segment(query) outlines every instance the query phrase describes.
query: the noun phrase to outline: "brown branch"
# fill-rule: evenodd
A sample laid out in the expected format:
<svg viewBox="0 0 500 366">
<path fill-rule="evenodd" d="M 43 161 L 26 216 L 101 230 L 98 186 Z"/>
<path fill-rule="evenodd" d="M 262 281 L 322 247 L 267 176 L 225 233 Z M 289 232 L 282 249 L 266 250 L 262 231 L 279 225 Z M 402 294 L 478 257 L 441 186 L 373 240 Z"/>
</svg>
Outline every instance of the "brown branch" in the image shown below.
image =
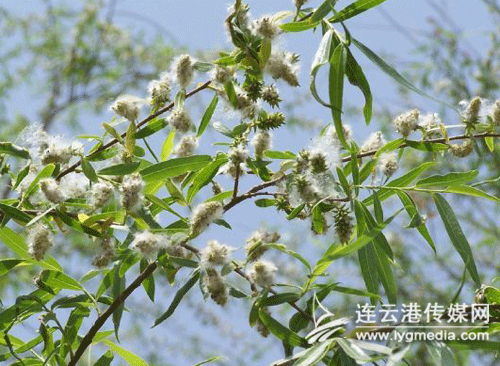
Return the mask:
<svg viewBox="0 0 500 366">
<path fill-rule="evenodd" d="M 420 141 L 415 142 L 442 143 L 446 144 L 449 141 L 458 140 L 462 140 L 472 138 L 477 138 L 479 139 L 489 137 L 500 137 L 500 134 L 498 133 L 482 132 L 484 133 L 473 134 L 472 136 L 468 135 L 459 135 L 446 138 L 439 138 Z M 362 158 L 368 156 L 372 156 L 376 154 L 379 150 L 373 150 L 357 154 L 357 158 Z M 342 158 L 342 162 L 347 162 L 351 161 L 351 156 L 347 156 Z M 403 143 L 397 148 L 399 149 L 403 148 L 408 147 L 408 143 Z"/>
<path fill-rule="evenodd" d="M 171 103 L 158 111 L 152 114 L 145 118 L 137 124 L 137 128 L 141 127 L 150 121 L 171 109 L 174 107 L 174 102 Z M 86 157 L 90 158 L 112 146 L 119 142 L 117 139 L 113 139 L 99 148 L 91 154 Z M 60 173 L 55 179 L 59 180 L 66 175 L 74 171 L 81 164 L 80 160 Z M 185 95 L 187 98 L 209 87 L 211 83 L 210 79 Z M 122 139 L 126 137 L 126 132 L 121 135 Z"/>
<path fill-rule="evenodd" d="M 117 297 L 104 313 L 101 314 L 87 333 L 82 340 L 78 348 L 68 364 L 68 366 L 75 366 L 87 348 L 92 342 L 93 339 L 99 330 L 118 307 L 122 305 L 123 303 L 132 292 L 139 287 L 144 280 L 150 277 L 157 268 L 158 265 L 156 261 L 149 264 L 139 276 L 121 293 Z"/>
<path fill-rule="evenodd" d="M 239 196 L 233 197 L 231 201 L 224 206 L 224 212 L 226 212 L 237 204 L 251 197 L 255 196 L 255 192 L 256 193 L 265 188 L 275 185 L 286 177 L 286 175 L 283 175 L 278 178 L 274 179 L 270 181 L 259 184 L 253 187 L 247 192 Z"/>
</svg>

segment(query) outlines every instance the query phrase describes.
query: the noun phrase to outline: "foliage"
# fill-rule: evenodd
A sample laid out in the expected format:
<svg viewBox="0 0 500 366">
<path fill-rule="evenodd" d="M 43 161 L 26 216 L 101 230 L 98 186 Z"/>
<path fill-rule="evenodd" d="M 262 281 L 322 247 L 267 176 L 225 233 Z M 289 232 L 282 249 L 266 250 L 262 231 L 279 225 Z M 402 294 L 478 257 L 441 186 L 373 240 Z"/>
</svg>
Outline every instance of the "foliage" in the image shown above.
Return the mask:
<svg viewBox="0 0 500 366">
<path fill-rule="evenodd" d="M 305 1 L 295 1 L 296 9 L 251 21 L 247 5 L 236 0 L 225 22 L 234 48 L 220 54 L 211 62 L 200 61 L 185 53 L 176 58 L 171 69 L 150 82 L 147 100 L 122 93 L 138 86 L 134 42 L 106 44 L 106 38 L 122 33 L 97 19 L 95 9 L 86 8 L 81 15 L 70 60 L 51 69 L 52 89 L 42 125 L 32 125 L 23 132 L 22 143 L 1 142 L 2 175 L 12 181 L 10 192 L 0 201 L 0 238 L 15 256 L 0 261 L 0 276 L 24 266 L 37 271 L 33 292 L 16 297 L 15 303 L 0 310 L 4 351 L 0 358 L 19 364 L 75 365 L 94 343 L 109 348 L 94 364 L 110 364 L 116 353 L 129 364 L 140 365 L 146 361 L 116 344 L 126 300 L 141 285 L 152 302 L 156 302 L 155 287 L 160 274 L 173 284 L 180 281 L 178 271 L 190 270 L 172 300 L 153 325 L 158 326 L 182 308 L 186 294 L 199 288 L 205 298 L 223 307 L 240 298 L 248 301 L 249 324 L 265 337 L 271 334 L 283 343 L 285 359 L 274 364 L 314 365 L 322 362 L 329 365 L 375 362 L 380 359 L 395 365 L 411 350 L 389 341 L 385 344 L 360 340 L 361 327 L 352 329 L 352 319 L 330 314 L 320 303 L 335 292 L 364 297 L 371 305 L 399 303 L 402 295 L 394 273 L 398 258 L 384 232 L 405 212 L 409 221 L 405 230 L 416 230 L 435 253 L 436 246 L 414 197 L 425 196 L 433 200 L 450 241 L 462 260 L 463 273 L 459 292 L 444 305 L 454 304 L 466 282 L 476 291 L 476 304 L 490 304 L 489 321 L 469 328 L 470 333 L 486 331 L 493 336 L 498 332 L 498 288 L 482 284 L 482 268 L 476 265 L 475 250 L 448 200 L 450 193 L 499 203 L 500 198 L 479 188 L 477 169 L 430 174 L 443 160 L 466 158 L 482 140 L 495 154 L 494 138 L 499 137 L 500 101 L 489 104 L 477 96 L 456 117 L 463 132 L 452 136 L 437 114 L 422 115 L 415 109 L 394 118 L 393 127 L 400 137 L 387 142 L 380 130 L 358 145 L 343 117 L 345 81 L 360 89 L 364 97 L 363 115 L 367 124 L 371 123 L 373 100 L 361 63 L 371 61 L 399 84 L 424 96 L 429 96 L 350 34 L 345 21 L 380 4 L 384 1 L 358 0 L 340 9 L 335 0 L 326 0 L 317 8 L 304 8 Z M 333 122 L 324 128 L 313 147 L 296 152 L 271 150 L 271 140 L 287 123 L 287 116 L 278 108 L 282 100 L 275 84 L 298 88 L 299 56 L 276 48 L 275 39 L 283 32 L 302 32 L 314 29 L 323 35 L 311 65 L 309 89 L 315 100 L 330 111 Z M 317 259 L 290 249 L 280 242 L 279 233 L 259 230 L 246 241 L 244 261 L 232 257 L 233 248 L 212 239 L 204 246 L 198 237 L 216 225 L 232 230 L 230 209 L 252 199 L 261 210 L 272 207 L 289 221 L 308 220 L 313 233 L 320 235 L 335 231 L 335 239 Z M 103 135 L 84 136 L 92 145 L 86 152 L 83 145 L 49 135 L 45 129 L 64 104 L 58 104 L 59 86 L 69 87 L 69 102 L 74 102 L 73 90 L 88 85 L 97 86 L 97 108 L 113 95 L 113 120 L 103 123 Z M 76 281 L 50 253 L 55 235 L 67 236 L 76 231 L 100 250 L 92 261 L 97 268 Z M 327 271 L 336 261 L 355 256 L 366 290 L 340 286 L 328 279 Z M 278 251 L 301 263 L 305 270 L 299 285 L 277 283 L 278 266 L 261 257 L 268 251 Z M 453 349 L 481 349 L 491 353 L 500 347 L 496 340 L 468 342 L 447 340 L 426 343 L 430 356 L 445 363 Z M 224 138 L 217 153 L 196 154 L 219 104 L 238 115 L 235 126 L 212 122 L 212 128 Z M 26 342 L 11 334 L 35 315 L 39 318 L 39 335 Z M 211 99 L 199 121 L 192 121 L 192 96 L 207 92 Z M 328 67 L 328 100 L 322 100 L 315 84 L 319 70 Z M 404 160 L 418 152 L 430 158 L 396 175 Z M 402 332 L 409 325 L 402 321 L 390 327 L 373 326 L 370 333 Z M 119 54 L 117 68 L 99 69 L 109 51 Z M 164 130 L 168 132 L 160 149 L 153 149 L 147 140 Z M 35 53 L 38 58 L 59 50 L 58 42 L 47 44 Z M 285 323 L 271 309 L 289 307 L 295 312 Z M 96 25 L 98 41 L 85 42 L 88 22 Z M 241 181 L 252 178 L 259 182 L 241 193 Z M 237 287 L 237 277 L 249 284 L 249 295 Z M 362 62 L 354 59 L 353 46 L 368 58 Z M 140 274 L 130 283 L 125 277 L 138 267 Z M 101 330 L 111 317 L 115 332 Z M 86 51 L 88 44 L 103 50 L 104 54 Z M 223 189 L 223 176 L 230 177 L 231 188 Z M 98 287 L 86 286 L 91 278 L 99 278 Z M 120 69 L 127 76 L 108 79 Z M 316 319 L 318 307 L 329 316 Z M 91 328 L 86 326 L 89 317 L 96 317 Z M 140 75 L 153 79 L 158 73 Z M 206 198 L 209 185 L 213 193 Z M 472 312 L 472 304 L 464 310 Z"/>
</svg>

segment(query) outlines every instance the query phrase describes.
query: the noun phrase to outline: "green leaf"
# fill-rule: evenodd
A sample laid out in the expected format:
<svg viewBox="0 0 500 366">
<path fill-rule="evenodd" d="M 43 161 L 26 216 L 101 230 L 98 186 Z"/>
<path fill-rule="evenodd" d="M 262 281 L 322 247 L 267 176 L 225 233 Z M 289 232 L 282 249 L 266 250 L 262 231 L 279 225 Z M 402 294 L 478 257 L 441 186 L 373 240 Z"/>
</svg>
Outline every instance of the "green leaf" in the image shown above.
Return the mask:
<svg viewBox="0 0 500 366">
<path fill-rule="evenodd" d="M 455 215 L 451 207 L 445 199 L 438 194 L 432 194 L 433 198 L 446 230 L 453 245 L 463 260 L 468 271 L 475 283 L 476 288 L 480 288 L 481 282 L 474 260 L 471 248 L 466 236 L 465 236 Z"/>
<path fill-rule="evenodd" d="M 381 187 L 385 189 L 378 194 L 378 195 L 381 202 L 388 198 L 397 192 L 395 190 L 390 190 L 391 187 L 402 187 L 407 186 L 420 175 L 425 171 L 432 167 L 437 163 L 433 162 L 425 162 L 419 166 L 406 173 L 406 174 L 391 181 L 385 186 Z M 373 203 L 373 195 L 364 200 L 363 202 L 365 205 L 369 205 Z"/>
<path fill-rule="evenodd" d="M 494 138 L 490 136 L 487 137 L 486 136 L 484 140 L 490 152 L 493 152 L 495 148 L 495 145 Z"/>
<path fill-rule="evenodd" d="M 148 200 L 160 208 L 171 213 L 181 219 L 185 219 L 183 217 L 175 211 L 163 200 L 153 195 L 146 194 L 146 199 Z"/>
<path fill-rule="evenodd" d="M 397 138 L 397 139 L 390 141 L 387 143 L 381 148 L 376 152 L 375 157 L 380 157 L 380 155 L 386 152 L 389 152 L 398 149 L 401 145 L 405 143 L 405 140 L 402 138 Z"/>
<path fill-rule="evenodd" d="M 291 220 L 293 219 L 304 209 L 305 205 L 306 204 L 302 204 L 298 206 L 291 211 L 290 214 L 287 215 L 287 220 Z"/>
<path fill-rule="evenodd" d="M 152 302 L 154 302 L 155 296 L 155 287 L 154 272 L 152 275 L 145 279 L 142 283 L 143 288 L 144 288 L 146 293 Z M 140 263 L 140 269 L 141 273 L 144 271 L 148 264 L 147 260 L 143 258 Z"/>
<path fill-rule="evenodd" d="M 312 283 L 316 277 L 322 274 L 330 265 L 333 261 L 339 258 L 350 254 L 364 247 L 374 239 L 400 212 L 399 210 L 392 216 L 372 229 L 358 237 L 355 241 L 347 245 L 340 245 L 337 243 L 333 243 L 325 252 L 315 266 L 310 277 L 309 283 Z"/>
<path fill-rule="evenodd" d="M 200 277 L 200 270 L 196 268 L 191 274 L 191 275 L 185 284 L 179 289 L 175 295 L 173 300 L 166 312 L 156 319 L 153 326 L 154 327 L 158 325 L 167 319 L 172 315 L 182 299 L 186 294 L 198 281 Z"/>
<path fill-rule="evenodd" d="M 12 188 L 12 191 L 14 191 L 28 174 L 29 173 L 31 164 L 28 162 L 19 172 L 17 176 L 14 184 Z"/>
<path fill-rule="evenodd" d="M 426 141 L 418 141 L 406 140 L 405 142 L 407 146 L 413 149 L 414 149 L 426 152 L 432 152 L 445 151 L 449 149 L 449 146 L 445 144 Z"/>
<path fill-rule="evenodd" d="M 239 105 L 239 104 L 236 92 L 232 81 L 228 81 L 224 86 L 224 88 L 226 92 L 226 94 L 230 103 L 234 108 L 238 109 Z"/>
<path fill-rule="evenodd" d="M 262 309 L 259 309 L 259 317 L 264 325 L 268 328 L 271 333 L 288 345 L 295 346 L 303 347 L 305 348 L 309 346 L 306 340 L 277 321 L 270 315 Z"/>
<path fill-rule="evenodd" d="M 0 210 L 4 212 L 7 217 L 26 223 L 30 222 L 32 218 L 27 214 L 13 206 L 2 203 L 0 203 Z"/>
<path fill-rule="evenodd" d="M 365 103 L 363 108 L 363 112 L 366 124 L 369 124 L 372 114 L 372 106 L 373 100 L 369 84 L 360 65 L 358 63 L 348 48 L 347 48 L 346 75 L 350 84 L 359 88 L 364 95 Z"/>
<path fill-rule="evenodd" d="M 124 163 L 111 166 L 102 169 L 98 171 L 98 174 L 103 175 L 116 175 L 121 176 L 130 174 L 136 171 L 140 164 L 139 162 L 133 162 L 131 163 Z"/>
<path fill-rule="evenodd" d="M 6 154 L 10 155 L 24 159 L 29 159 L 31 158 L 28 150 L 24 148 L 19 147 L 15 145 L 10 142 L 0 142 L 0 154 Z"/>
<path fill-rule="evenodd" d="M 309 22 L 313 23 L 317 22 L 321 20 L 327 15 L 331 12 L 337 0 L 326 0 L 317 8 L 310 18 Z"/>
<path fill-rule="evenodd" d="M 140 173 L 143 177 L 144 181 L 148 183 L 151 182 L 164 180 L 168 178 L 178 176 L 191 171 L 197 171 L 205 166 L 212 161 L 211 156 L 207 155 L 194 155 L 192 156 L 172 159 L 152 165 L 140 171 Z"/>
<path fill-rule="evenodd" d="M 109 340 L 105 339 L 101 340 L 101 344 L 102 343 L 109 347 L 113 352 L 117 354 L 125 361 L 130 365 L 133 366 L 148 366 L 148 365 L 143 359 L 131 352 L 117 345 L 113 342 Z"/>
<path fill-rule="evenodd" d="M 259 302 L 260 307 L 261 306 L 275 306 L 280 305 L 284 303 L 288 303 L 297 301 L 301 298 L 300 294 L 292 292 L 287 292 L 289 293 L 283 293 L 270 296 L 263 299 Z"/>
<path fill-rule="evenodd" d="M 465 185 L 456 184 L 458 185 L 453 185 L 446 188 L 445 192 L 448 193 L 452 193 L 466 195 L 470 196 L 483 198 L 491 200 L 498 203 L 500 200 L 498 197 L 489 194 L 477 188 Z"/>
<path fill-rule="evenodd" d="M 88 234 L 96 237 L 100 237 L 103 235 L 94 229 L 87 226 L 67 215 L 60 209 L 56 208 L 55 210 L 58 217 L 67 225 L 80 232 Z"/>
<path fill-rule="evenodd" d="M 293 153 L 289 151 L 277 151 L 269 150 L 264 152 L 264 155 L 269 158 L 274 159 L 280 159 L 291 160 L 296 158 L 296 155 Z"/>
<path fill-rule="evenodd" d="M 46 256 L 43 261 L 36 261 L 32 259 L 28 252 L 28 248 L 24 238 L 20 235 L 16 233 L 11 229 L 7 227 L 3 227 L 5 228 L 0 228 L 0 238 L 3 243 L 8 247 L 16 254 L 23 259 L 24 259 L 29 263 L 35 263 L 40 266 L 45 268 L 50 269 L 61 271 L 62 269 L 58 262 L 50 256 Z"/>
<path fill-rule="evenodd" d="M 217 131 L 226 136 L 230 138 L 233 138 L 234 136 L 232 131 L 227 127 L 220 122 L 218 121 L 212 124 L 213 128 Z"/>
<path fill-rule="evenodd" d="M 293 365 L 296 366 L 312 366 L 317 365 L 330 350 L 334 345 L 336 341 L 332 339 L 319 343 L 314 345 L 308 349 L 303 352 L 302 356 L 297 359 Z"/>
<path fill-rule="evenodd" d="M 107 123 L 103 123 L 102 125 L 106 131 L 118 141 L 121 142 L 123 140 L 121 136 L 116 130 L 114 127 Z"/>
<path fill-rule="evenodd" d="M 330 108 L 330 104 L 324 102 L 318 94 L 316 87 L 316 76 L 319 68 L 330 61 L 331 50 L 332 48 L 332 42 L 334 45 L 339 42 L 334 38 L 334 29 L 329 29 L 323 36 L 315 55 L 311 66 L 310 77 L 311 78 L 310 85 L 310 89 L 311 93 L 315 99 L 317 101 L 321 104 L 329 108 Z"/>
<path fill-rule="evenodd" d="M 225 155 L 222 154 L 218 156 L 217 155 L 216 159 L 199 171 L 195 176 L 192 184 L 188 190 L 187 195 L 187 201 L 190 205 L 200 189 L 210 183 L 217 173 L 220 167 L 221 166 L 226 163 L 228 159 Z"/>
<path fill-rule="evenodd" d="M 113 353 L 109 350 L 99 358 L 94 365 L 95 366 L 110 366 L 112 361 L 113 361 L 114 357 Z"/>
<path fill-rule="evenodd" d="M 379 295 L 369 292 L 362 290 L 340 286 L 335 285 L 331 287 L 331 290 L 337 292 L 343 293 L 351 295 L 355 295 L 364 297 L 368 297 L 376 299 L 380 299 L 380 295 Z"/>
<path fill-rule="evenodd" d="M 63 289 L 75 291 L 80 291 L 84 288 L 75 280 L 69 276 L 62 272 L 54 270 L 47 270 L 47 269 L 40 272 L 39 279 L 49 286 L 53 288 Z"/>
<path fill-rule="evenodd" d="M 311 22 L 308 18 L 307 20 L 296 22 L 292 22 L 279 25 L 281 29 L 285 32 L 301 32 L 318 26 L 320 22 L 320 21 L 315 22 Z"/>
<path fill-rule="evenodd" d="M 315 233 L 319 234 L 323 234 L 325 230 L 326 226 L 326 222 L 322 212 L 319 204 L 316 204 L 312 210 L 312 217 L 311 217 L 314 230 Z"/>
<path fill-rule="evenodd" d="M 223 357 L 217 356 L 215 356 L 200 362 L 194 365 L 195 366 L 200 366 L 209 363 L 217 361 L 222 361 L 226 359 Z"/>
<path fill-rule="evenodd" d="M 371 50 L 363 44 L 356 39 L 352 38 L 353 44 L 370 59 L 373 63 L 394 80 L 405 87 L 423 96 L 447 106 L 456 111 L 456 108 L 435 98 L 431 96 L 419 89 L 406 79 Z"/>
<path fill-rule="evenodd" d="M 412 218 L 419 213 L 417 209 L 416 206 L 410 196 L 405 192 L 399 191 L 397 193 L 404 207 L 408 213 L 411 219 Z M 431 247 L 436 254 L 436 248 L 434 243 L 424 223 L 416 227 L 419 232 Z"/>
<path fill-rule="evenodd" d="M 176 130 L 172 129 L 167 137 L 163 142 L 161 151 L 160 156 L 161 161 L 166 161 L 170 155 L 172 151 L 174 144 L 174 139 L 176 134 Z"/>
<path fill-rule="evenodd" d="M 82 170 L 84 174 L 90 181 L 94 183 L 98 181 L 98 177 L 94 169 L 88 160 L 84 158 L 81 159 L 81 164 Z"/>
<path fill-rule="evenodd" d="M 138 139 L 142 139 L 147 137 L 159 131 L 168 125 L 168 122 L 163 118 L 154 118 L 153 120 L 149 121 L 147 125 L 139 130 L 140 131 L 135 132 L 135 138 Z"/>
<path fill-rule="evenodd" d="M 203 116 L 198 129 L 197 136 L 198 137 L 200 137 L 203 133 L 207 127 L 213 115 L 215 110 L 218 103 L 218 97 L 216 93 L 206 110 Z"/>
<path fill-rule="evenodd" d="M 343 96 L 344 80 L 346 65 L 347 54 L 346 47 L 340 42 L 336 47 L 330 59 L 329 80 L 329 89 L 330 107 L 337 135 L 342 145 L 347 146 L 343 130 L 341 114 L 342 114 Z"/>
<path fill-rule="evenodd" d="M 271 53 L 272 46 L 271 39 L 269 38 L 264 38 L 262 41 L 259 52 L 259 64 L 262 70 L 263 69 L 264 69 L 267 62 Z"/>
<path fill-rule="evenodd" d="M 127 151 L 130 155 L 134 155 L 134 148 L 136 144 L 135 133 L 137 129 L 136 124 L 132 121 L 131 121 L 128 128 L 127 129 L 125 139 L 125 147 Z"/>
<path fill-rule="evenodd" d="M 2 259 L 4 260 L 0 260 L 0 276 L 1 276 L 7 273 L 13 268 L 25 262 L 24 260 L 20 259 Z"/>
<path fill-rule="evenodd" d="M 254 202 L 257 207 L 261 207 L 263 208 L 267 207 L 271 207 L 275 205 L 276 201 L 277 200 L 271 199 L 259 199 Z"/>
<path fill-rule="evenodd" d="M 120 272 L 120 265 L 115 265 L 113 272 L 112 294 L 114 301 L 122 294 L 126 287 L 125 283 L 126 279 L 125 278 L 125 274 L 121 275 Z M 123 313 L 124 307 L 123 303 L 112 313 L 112 319 L 114 327 L 114 333 L 117 340 L 119 340 L 118 333 Z"/>
<path fill-rule="evenodd" d="M 25 192 L 23 196 L 24 197 L 28 197 L 32 194 L 34 193 L 37 188 L 37 185 L 39 181 L 45 178 L 51 177 L 53 172 L 54 172 L 55 166 L 54 164 L 48 164 L 41 170 L 33 180 Z"/>
<path fill-rule="evenodd" d="M 376 6 L 384 2 L 386 0 L 358 0 L 353 3 L 338 12 L 331 18 L 329 20 L 330 23 L 342 22 Z"/>
<path fill-rule="evenodd" d="M 468 182 L 476 178 L 478 174 L 477 170 L 466 172 L 454 172 L 443 175 L 434 175 L 420 180 L 416 182 L 416 186 L 419 187 L 446 186 L 452 184 L 458 184 Z"/>
<path fill-rule="evenodd" d="M 377 268 L 379 276 L 378 276 L 385 290 L 386 295 L 388 300 L 388 303 L 393 304 L 397 304 L 397 288 L 395 282 L 393 273 L 390 261 L 386 254 L 382 250 L 379 245 L 375 242 L 373 246 L 374 258 Z"/>
</svg>

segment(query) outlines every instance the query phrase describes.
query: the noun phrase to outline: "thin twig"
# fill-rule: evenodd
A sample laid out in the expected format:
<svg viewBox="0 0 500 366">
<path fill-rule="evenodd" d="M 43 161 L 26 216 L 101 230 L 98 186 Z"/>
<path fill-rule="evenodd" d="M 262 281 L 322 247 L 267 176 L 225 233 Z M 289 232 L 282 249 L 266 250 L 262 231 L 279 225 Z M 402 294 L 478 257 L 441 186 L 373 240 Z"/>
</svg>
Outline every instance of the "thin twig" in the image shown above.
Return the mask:
<svg viewBox="0 0 500 366">
<path fill-rule="evenodd" d="M 150 121 L 173 108 L 174 106 L 174 102 L 171 103 L 158 111 L 152 114 L 145 118 L 137 124 L 137 128 L 141 127 Z M 119 142 L 118 139 L 113 139 L 99 148 L 91 154 L 86 157 L 90 158 L 114 145 Z M 59 180 L 66 175 L 74 171 L 81 164 L 81 160 L 80 160 L 60 173 L 56 178 L 56 180 Z M 185 95 L 187 98 L 209 87 L 211 83 L 210 79 Z M 126 137 L 126 132 L 121 135 L 122 139 Z"/>
<path fill-rule="evenodd" d="M 236 175 L 234 181 L 234 185 L 232 198 L 233 200 L 237 197 L 238 193 L 238 189 L 240 173 L 240 166 L 239 162 L 236 166 Z"/>
<path fill-rule="evenodd" d="M 140 286 L 143 281 L 151 276 L 158 266 L 156 261 L 149 264 L 139 276 L 121 293 L 117 297 L 104 313 L 101 314 L 87 333 L 82 340 L 78 348 L 68 364 L 68 366 L 75 366 L 87 348 L 92 342 L 93 339 L 99 330 L 118 307 L 122 305 L 127 298 L 134 290 Z"/>
</svg>

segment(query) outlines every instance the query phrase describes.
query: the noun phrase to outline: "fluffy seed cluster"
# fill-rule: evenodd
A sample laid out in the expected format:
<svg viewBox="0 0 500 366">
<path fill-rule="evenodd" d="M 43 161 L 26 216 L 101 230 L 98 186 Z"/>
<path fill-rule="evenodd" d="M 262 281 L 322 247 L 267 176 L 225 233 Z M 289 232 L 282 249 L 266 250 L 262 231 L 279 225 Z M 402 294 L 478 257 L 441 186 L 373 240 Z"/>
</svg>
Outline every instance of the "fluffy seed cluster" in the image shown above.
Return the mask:
<svg viewBox="0 0 500 366">
<path fill-rule="evenodd" d="M 279 53 L 274 53 L 270 56 L 266 65 L 266 69 L 273 78 L 283 80 L 291 86 L 295 87 L 299 86 L 298 78 L 297 76 L 298 70 L 298 66 L 294 61 L 292 56 L 284 52 Z"/>
<path fill-rule="evenodd" d="M 212 201 L 208 202 L 202 203 L 195 208 L 191 217 L 190 222 L 190 234 L 195 236 L 201 233 L 214 221 L 222 217 L 223 211 L 223 206 L 221 202 L 217 201 Z"/>
<path fill-rule="evenodd" d="M 130 248 L 138 252 L 143 256 L 150 259 L 154 257 L 154 256 L 158 251 L 160 249 L 165 238 L 161 235 L 152 233 L 148 231 L 144 231 L 135 235 L 134 239 L 131 244 Z"/>
<path fill-rule="evenodd" d="M 254 262 L 249 270 L 248 274 L 253 283 L 262 287 L 267 287 L 271 286 L 274 282 L 275 278 L 275 272 L 277 271 L 277 267 L 272 263 L 267 261 L 261 260 L 257 260 L 259 261 Z"/>
<path fill-rule="evenodd" d="M 30 155 L 39 157 L 42 164 L 46 165 L 51 163 L 56 164 L 67 164 L 73 156 L 79 156 L 83 155 L 83 145 L 79 142 L 74 141 L 70 143 L 65 141 L 62 136 L 51 136 L 45 132 L 40 124 L 35 123 L 26 128 L 22 133 L 21 138 L 26 145 L 30 148 Z"/>
<path fill-rule="evenodd" d="M 45 178 L 40 183 L 40 187 L 47 200 L 53 203 L 61 203 L 66 199 L 63 193 L 59 184 L 55 179 L 51 178 Z"/>
<path fill-rule="evenodd" d="M 251 142 L 254 148 L 255 156 L 258 158 L 262 158 L 264 154 L 264 152 L 270 149 L 272 145 L 272 136 L 270 132 L 265 130 L 259 130 L 255 135 Z"/>
<path fill-rule="evenodd" d="M 377 150 L 384 146 L 386 142 L 382 134 L 382 132 L 378 131 L 370 134 L 368 138 L 363 144 L 361 148 L 361 152 L 365 152 Z"/>
<path fill-rule="evenodd" d="M 397 169 L 398 167 L 397 153 L 393 152 L 388 152 L 390 153 L 384 153 L 380 155 L 378 162 L 378 167 L 381 172 L 387 177 L 391 177 Z"/>
<path fill-rule="evenodd" d="M 259 259 L 268 249 L 268 244 L 275 243 L 280 239 L 280 235 L 276 232 L 268 232 L 264 230 L 258 230 L 252 234 L 250 238 L 246 240 L 245 248 L 247 260 L 249 262 L 253 262 Z"/>
<path fill-rule="evenodd" d="M 481 108 L 482 102 L 481 98 L 477 97 L 474 97 L 470 102 L 466 108 L 463 114 L 463 119 L 464 123 L 467 127 L 468 128 L 473 129 L 479 122 L 479 113 Z"/>
<path fill-rule="evenodd" d="M 472 140 L 468 139 L 461 144 L 454 144 L 450 145 L 450 150 L 453 155 L 457 157 L 465 157 L 471 154 L 473 150 L 473 145 Z"/>
<path fill-rule="evenodd" d="M 279 107 L 279 104 L 282 100 L 277 89 L 274 85 L 270 85 L 263 88 L 261 94 L 261 98 L 266 102 L 272 107 Z"/>
<path fill-rule="evenodd" d="M 419 112 L 416 108 L 410 111 L 402 114 L 395 118 L 393 122 L 397 130 L 402 136 L 406 138 L 410 133 L 418 128 Z"/>
<path fill-rule="evenodd" d="M 311 151 L 309 158 L 309 168 L 311 173 L 314 174 L 318 174 L 323 173 L 328 170 L 328 164 L 326 154 L 321 151 L 322 150 L 317 149 L 313 151 Z"/>
<path fill-rule="evenodd" d="M 352 219 L 347 208 L 343 204 L 335 207 L 333 211 L 334 217 L 334 221 L 335 231 L 339 239 L 340 243 L 344 244 L 348 243 L 351 235 L 353 227 L 352 223 Z"/>
<path fill-rule="evenodd" d="M 205 290 L 209 293 L 211 298 L 219 305 L 224 306 L 227 302 L 227 288 L 225 283 L 221 275 L 214 267 L 205 268 L 205 275 L 203 278 L 203 283 Z"/>
<path fill-rule="evenodd" d="M 106 267 L 108 265 L 115 255 L 113 240 L 111 237 L 104 237 L 100 242 L 100 254 L 95 257 L 92 262 L 92 266 L 93 265 L 98 268 Z"/>
<path fill-rule="evenodd" d="M 184 135 L 181 140 L 174 150 L 174 153 L 179 157 L 185 157 L 189 156 L 193 154 L 198 145 L 198 141 L 196 137 L 197 136 L 191 135 Z"/>
<path fill-rule="evenodd" d="M 121 196 L 121 204 L 124 209 L 128 211 L 132 211 L 139 206 L 142 205 L 143 199 L 142 190 L 144 186 L 144 181 L 139 173 L 133 173 L 124 177 L 119 189 Z"/>
<path fill-rule="evenodd" d="M 267 39 L 272 39 L 276 37 L 280 33 L 280 29 L 278 23 L 271 18 L 266 16 L 256 20 L 252 23 L 252 28 L 255 34 Z"/>
<path fill-rule="evenodd" d="M 500 126 L 500 100 L 497 100 L 494 105 L 493 107 L 492 114 L 492 118 L 494 126 Z"/>
<path fill-rule="evenodd" d="M 180 56 L 175 63 L 174 69 L 175 71 L 175 76 L 178 83 L 181 88 L 185 89 L 192 81 L 194 75 L 193 60 L 189 55 L 185 54 Z"/>
<path fill-rule="evenodd" d="M 230 252 L 230 248 L 226 245 L 222 244 L 215 240 L 210 240 L 207 244 L 200 252 L 201 258 L 201 263 L 205 266 L 214 266 L 223 265 L 227 263 L 229 256 Z"/>
<path fill-rule="evenodd" d="M 339 146 L 341 145 L 341 143 L 335 128 L 334 126 L 330 126 L 325 133 L 325 137 L 333 142 L 334 145 Z M 352 130 L 351 126 L 347 124 L 343 124 L 342 127 L 345 140 L 348 141 L 352 138 Z"/>
<path fill-rule="evenodd" d="M 299 199 L 297 203 L 310 203 L 316 201 L 318 197 L 318 193 L 314 187 L 313 183 L 309 177 L 305 175 L 297 175 L 294 180 L 294 186 L 295 190 L 293 196 L 297 195 Z M 294 202 L 292 203 L 296 203 L 297 199 L 294 197 L 290 197 Z"/>
<path fill-rule="evenodd" d="M 38 261 L 42 260 L 48 250 L 53 244 L 53 239 L 52 234 L 48 227 L 42 223 L 38 222 L 31 228 L 28 237 L 28 252 L 32 258 Z"/>
<path fill-rule="evenodd" d="M 248 95 L 248 94 L 243 91 L 241 91 L 237 93 L 237 104 L 236 108 L 240 113 L 243 118 L 254 118 L 258 110 L 258 106 L 257 105 Z"/>
<path fill-rule="evenodd" d="M 115 113 L 129 120 L 129 121 L 133 121 L 137 120 L 141 108 L 144 103 L 143 99 L 134 96 L 128 95 L 123 95 L 118 97 L 116 101 L 111 105 L 110 109 Z"/>
<path fill-rule="evenodd" d="M 244 163 L 248 157 L 248 151 L 243 145 L 239 145 L 231 148 L 228 154 L 228 161 L 223 168 L 224 173 L 230 176 L 234 179 L 238 176 L 241 176 L 245 171 L 245 167 Z"/>
<path fill-rule="evenodd" d="M 90 199 L 91 203 L 95 208 L 99 208 L 104 206 L 109 200 L 113 194 L 114 188 L 112 184 L 108 182 L 99 182 L 92 185 L 92 189 L 90 193 Z"/>
<path fill-rule="evenodd" d="M 234 74 L 234 70 L 231 68 L 219 65 L 216 65 L 212 70 L 211 75 L 211 79 L 215 82 L 222 85 L 226 84 L 226 83 L 232 79 Z"/>
<path fill-rule="evenodd" d="M 185 133 L 189 131 L 192 125 L 191 119 L 186 109 L 182 108 L 183 109 L 176 109 L 172 112 L 168 118 L 168 121 L 170 125 L 178 131 L 182 133 Z"/>
<path fill-rule="evenodd" d="M 151 81 L 148 86 L 148 89 L 154 110 L 157 110 L 170 101 L 170 93 L 172 88 L 168 73 L 165 72 L 160 75 L 160 79 Z"/>
<path fill-rule="evenodd" d="M 423 130 L 424 138 L 437 138 L 441 136 L 440 125 L 443 123 L 437 113 L 430 113 L 419 117 L 419 127 Z"/>
</svg>

